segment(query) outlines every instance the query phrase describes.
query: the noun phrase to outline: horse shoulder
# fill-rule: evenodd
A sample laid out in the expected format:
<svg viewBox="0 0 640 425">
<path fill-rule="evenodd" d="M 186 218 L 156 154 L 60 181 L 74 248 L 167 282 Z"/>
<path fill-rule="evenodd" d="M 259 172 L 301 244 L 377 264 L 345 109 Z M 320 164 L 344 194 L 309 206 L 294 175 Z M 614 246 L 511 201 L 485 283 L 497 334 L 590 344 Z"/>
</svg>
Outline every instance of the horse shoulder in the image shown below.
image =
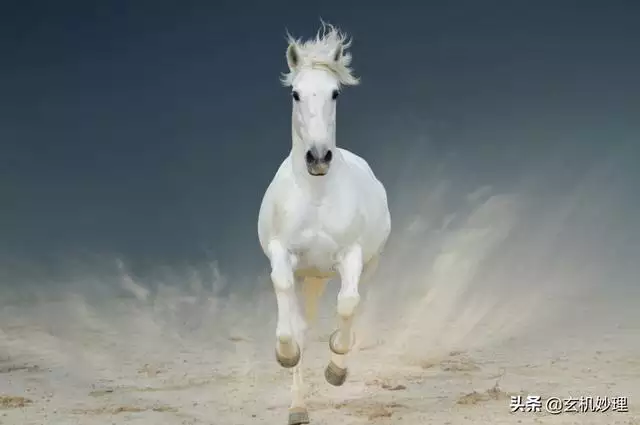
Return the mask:
<svg viewBox="0 0 640 425">
<path fill-rule="evenodd" d="M 266 250 L 268 243 L 278 231 L 277 218 L 279 208 L 282 201 L 282 195 L 286 193 L 286 183 L 292 178 L 292 171 L 290 157 L 284 159 L 266 190 L 261 203 L 258 219 L 258 235 L 262 247 Z"/>
<path fill-rule="evenodd" d="M 383 184 L 375 175 L 368 163 L 365 159 L 345 149 L 341 149 L 344 159 L 354 176 L 354 182 L 358 190 L 360 202 L 360 207 L 361 213 L 365 220 L 367 229 L 366 233 L 362 235 L 362 240 L 365 257 L 370 258 L 379 253 L 386 243 L 390 233 L 391 228 L 390 213 L 388 207 L 386 190 Z"/>
<path fill-rule="evenodd" d="M 345 161 L 356 177 L 357 184 L 364 183 L 363 187 L 359 187 L 360 190 L 365 192 L 364 195 L 365 200 L 379 204 L 383 204 L 386 209 L 387 205 L 387 196 L 385 187 L 375 174 L 365 159 L 345 149 L 341 149 Z"/>
<path fill-rule="evenodd" d="M 366 175 L 374 180 L 378 180 L 370 166 L 366 160 L 360 156 L 346 149 L 340 148 L 340 152 L 341 151 L 345 160 L 349 165 L 357 167 L 361 171 L 363 171 Z"/>
</svg>

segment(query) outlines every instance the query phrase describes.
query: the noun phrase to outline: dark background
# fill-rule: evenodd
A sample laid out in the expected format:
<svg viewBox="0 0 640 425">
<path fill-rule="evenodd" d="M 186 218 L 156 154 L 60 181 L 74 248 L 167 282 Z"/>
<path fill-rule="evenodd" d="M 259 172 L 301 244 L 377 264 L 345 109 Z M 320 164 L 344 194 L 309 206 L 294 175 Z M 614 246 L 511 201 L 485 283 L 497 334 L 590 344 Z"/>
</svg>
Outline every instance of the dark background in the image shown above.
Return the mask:
<svg viewBox="0 0 640 425">
<path fill-rule="evenodd" d="M 398 210 L 402 194 L 445 177 L 464 193 L 488 185 L 499 191 L 517 191 L 546 203 L 563 197 L 604 165 L 603 192 L 616 195 L 602 223 L 604 251 L 626 252 L 626 264 L 637 261 L 640 160 L 640 4 L 635 1 L 564 1 L 535 1 L 364 2 L 326 1 L 314 5 L 295 2 L 131 1 L 5 1 L 0 4 L 0 256 L 2 285 L 21 279 L 56 278 L 74 259 L 89 264 L 92 258 L 119 258 L 141 276 L 159 267 L 180 267 L 216 259 L 231 273 L 263 268 L 266 263 L 257 242 L 256 221 L 262 194 L 290 146 L 290 95 L 279 83 L 279 74 L 285 70 L 285 30 L 304 38 L 315 35 L 321 17 L 353 35 L 353 65 L 363 84 L 344 91 L 338 111 L 338 144 L 365 156 L 390 192 L 392 215 Z"/>
</svg>

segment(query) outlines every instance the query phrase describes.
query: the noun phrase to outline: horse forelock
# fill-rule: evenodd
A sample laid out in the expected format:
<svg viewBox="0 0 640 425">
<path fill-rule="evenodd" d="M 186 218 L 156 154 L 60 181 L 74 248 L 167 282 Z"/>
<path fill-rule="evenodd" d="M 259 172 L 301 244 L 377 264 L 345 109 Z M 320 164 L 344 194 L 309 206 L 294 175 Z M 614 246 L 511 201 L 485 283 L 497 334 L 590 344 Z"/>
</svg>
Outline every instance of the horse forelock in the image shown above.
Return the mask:
<svg viewBox="0 0 640 425">
<path fill-rule="evenodd" d="M 294 38 L 291 34 L 287 33 L 287 40 L 290 45 L 295 45 L 299 58 L 299 64 L 296 70 L 291 70 L 287 73 L 283 73 L 281 80 L 283 85 L 287 86 L 291 86 L 297 74 L 304 69 L 324 69 L 330 71 L 342 85 L 358 85 L 359 79 L 353 75 L 353 71 L 350 66 L 352 58 L 351 53 L 346 50 L 351 46 L 352 42 L 350 37 L 336 27 L 323 21 L 321 27 L 314 38 L 304 41 L 299 38 Z M 336 61 L 332 56 L 341 45 L 344 53 Z"/>
</svg>

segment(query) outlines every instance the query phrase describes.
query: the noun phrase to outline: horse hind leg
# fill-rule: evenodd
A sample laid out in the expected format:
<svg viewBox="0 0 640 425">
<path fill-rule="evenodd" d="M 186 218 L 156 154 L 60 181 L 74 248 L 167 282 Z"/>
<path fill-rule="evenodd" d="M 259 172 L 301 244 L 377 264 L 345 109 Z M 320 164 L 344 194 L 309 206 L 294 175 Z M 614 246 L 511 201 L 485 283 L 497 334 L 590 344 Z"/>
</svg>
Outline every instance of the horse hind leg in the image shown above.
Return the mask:
<svg viewBox="0 0 640 425">
<path fill-rule="evenodd" d="M 293 368 L 293 377 L 291 390 L 292 396 L 292 401 L 289 408 L 288 419 L 288 425 L 296 425 L 309 424 L 310 422 L 309 416 L 305 400 L 305 384 L 303 378 L 303 361 L 304 355 L 303 355 L 299 364 Z"/>
<path fill-rule="evenodd" d="M 324 292 L 328 279 L 312 277 L 306 277 L 302 283 L 302 289 L 304 301 L 305 319 L 310 326 L 316 322 L 318 314 L 318 302 Z"/>
<path fill-rule="evenodd" d="M 292 309 L 293 327 L 293 331 L 299 344 L 302 355 L 298 364 L 292 368 L 293 374 L 293 380 L 291 388 L 292 396 L 292 400 L 289 410 L 288 425 L 296 425 L 309 424 L 310 422 L 308 411 L 306 407 L 305 396 L 306 389 L 303 377 L 303 365 L 308 325 L 314 322 L 317 316 L 317 303 L 325 288 L 327 279 L 308 277 L 296 279 L 296 284 L 301 286 L 304 302 L 304 317 L 296 301 Z"/>
<path fill-rule="evenodd" d="M 299 363 L 292 369 L 293 373 L 293 379 L 291 388 L 292 396 L 292 401 L 289 410 L 288 425 L 301 425 L 310 423 L 309 416 L 306 406 L 305 399 L 305 384 L 303 378 L 303 365 L 306 340 L 307 325 L 296 302 L 294 309 L 294 333 L 300 345 L 300 350 L 302 354 Z"/>
<path fill-rule="evenodd" d="M 304 399 L 304 384 L 302 372 L 302 361 L 299 365 L 293 368 L 292 398 L 292 402 L 288 414 L 288 425 L 296 425 L 309 424 L 310 422 L 308 411 Z"/>
</svg>

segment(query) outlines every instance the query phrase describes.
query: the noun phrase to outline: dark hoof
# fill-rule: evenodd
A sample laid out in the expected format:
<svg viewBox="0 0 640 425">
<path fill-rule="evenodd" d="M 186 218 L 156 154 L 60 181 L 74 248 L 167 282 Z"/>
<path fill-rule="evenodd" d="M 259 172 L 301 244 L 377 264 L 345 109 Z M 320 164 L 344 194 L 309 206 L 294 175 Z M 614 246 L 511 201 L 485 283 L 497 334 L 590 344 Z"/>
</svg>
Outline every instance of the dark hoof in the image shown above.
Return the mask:
<svg viewBox="0 0 640 425">
<path fill-rule="evenodd" d="M 344 369 L 339 367 L 331 360 L 325 370 L 325 378 L 327 382 L 334 386 L 342 386 L 346 380 L 348 372 L 348 369 L 344 368 Z"/>
<path fill-rule="evenodd" d="M 308 413 L 305 408 L 295 408 L 289 410 L 289 414 L 288 425 L 294 425 L 309 424 L 310 422 Z"/>
<path fill-rule="evenodd" d="M 277 362 L 284 368 L 292 368 L 298 365 L 301 356 L 300 351 L 298 346 L 296 344 L 296 353 L 293 357 L 289 358 L 285 357 L 280 354 L 276 347 L 275 353 Z"/>
<path fill-rule="evenodd" d="M 332 352 L 337 355 L 344 355 L 348 354 L 351 348 L 343 349 L 339 349 L 336 345 L 336 338 L 337 338 L 339 334 L 339 330 L 335 330 L 330 336 L 329 341 L 329 347 Z M 352 347 L 355 343 L 355 335 L 352 334 Z"/>
</svg>

